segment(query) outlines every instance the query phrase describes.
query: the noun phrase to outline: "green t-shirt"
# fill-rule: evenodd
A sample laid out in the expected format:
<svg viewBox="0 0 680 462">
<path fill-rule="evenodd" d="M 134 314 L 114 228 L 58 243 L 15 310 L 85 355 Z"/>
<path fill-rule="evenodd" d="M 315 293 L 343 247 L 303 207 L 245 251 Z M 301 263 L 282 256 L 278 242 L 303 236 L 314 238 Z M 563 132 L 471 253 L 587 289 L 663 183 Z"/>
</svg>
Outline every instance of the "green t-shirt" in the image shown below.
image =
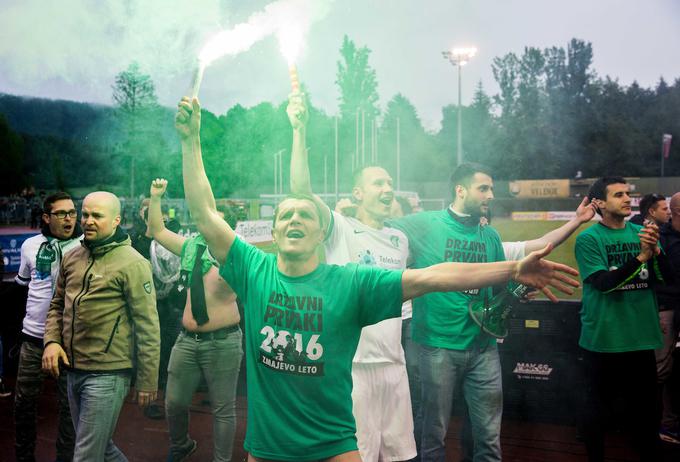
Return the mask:
<svg viewBox="0 0 680 462">
<path fill-rule="evenodd" d="M 321 459 L 357 449 L 351 397 L 352 384 L 351 373 L 352 362 L 362 327 L 390 318 L 401 316 L 402 293 L 401 272 L 353 264 L 342 266 L 320 264 L 312 273 L 299 277 L 288 277 L 277 270 L 276 255 L 265 253 L 237 238 L 220 273 L 245 304 L 246 354 L 248 398 L 248 416 L 245 448 L 255 457 L 278 460 L 300 461 Z"/>
<path fill-rule="evenodd" d="M 443 262 L 462 262 L 477 263 L 501 261 L 505 260 L 501 239 L 496 231 L 489 226 L 467 226 L 452 218 L 448 209 L 434 212 L 424 212 L 404 217 L 389 223 L 406 234 L 409 241 L 412 268 L 423 268 Z M 413 300 L 413 338 L 416 342 L 433 347 L 461 350 L 468 349 L 475 345 L 485 346 L 495 343 L 496 339 L 481 332 L 479 327 L 468 314 L 468 304 L 480 297 L 491 297 L 491 288 L 461 292 L 444 292 L 430 293 Z"/>
<path fill-rule="evenodd" d="M 662 343 L 655 292 L 648 282 L 650 269 L 644 264 L 635 276 L 612 291 L 602 292 L 586 281 L 589 276 L 601 270 L 608 271 L 619 267 L 639 254 L 640 244 L 638 234 L 640 226 L 627 222 L 623 229 L 612 229 L 598 223 L 580 233 L 576 240 L 575 253 L 581 276 L 584 280 L 582 301 L 581 320 L 582 325 L 579 345 L 585 349 L 598 352 L 620 352 L 653 349 L 660 347 Z"/>
</svg>

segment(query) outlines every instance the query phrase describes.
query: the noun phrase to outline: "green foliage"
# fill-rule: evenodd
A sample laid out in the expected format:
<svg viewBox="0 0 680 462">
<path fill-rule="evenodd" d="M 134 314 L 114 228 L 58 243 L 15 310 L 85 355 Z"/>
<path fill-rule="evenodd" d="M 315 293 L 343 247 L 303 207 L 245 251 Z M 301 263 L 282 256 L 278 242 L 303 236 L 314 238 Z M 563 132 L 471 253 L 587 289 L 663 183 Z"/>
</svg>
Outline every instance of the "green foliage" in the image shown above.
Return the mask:
<svg viewBox="0 0 680 462">
<path fill-rule="evenodd" d="M 403 94 L 397 94 L 388 102 L 380 133 L 380 152 L 379 163 L 391 173 L 396 184 L 397 167 L 396 156 L 398 137 L 400 148 L 400 178 L 420 182 L 432 180 L 431 174 L 434 171 L 447 171 L 450 167 L 446 161 L 446 156 L 442 156 L 436 148 L 436 139 L 424 130 L 421 121 L 413 104 Z M 397 122 L 399 129 L 397 133 Z"/>
<path fill-rule="evenodd" d="M 364 46 L 359 48 L 345 35 L 340 49 L 341 59 L 337 63 L 337 71 L 336 82 L 340 91 L 340 113 L 344 122 L 353 122 L 358 111 L 363 111 L 367 118 L 371 119 L 379 115 L 378 101 L 379 97 L 377 91 L 378 85 L 375 71 L 368 62 L 371 50 Z"/>
<path fill-rule="evenodd" d="M 2 167 L 0 170 L 0 194 L 6 194 L 15 192 L 19 190 L 24 186 L 23 163 L 23 143 L 21 137 L 12 130 L 4 116 L 0 113 L 0 164 Z"/>
<path fill-rule="evenodd" d="M 493 59 L 492 70 L 500 89 L 496 95 L 488 95 L 479 82 L 470 105 L 462 108 L 464 158 L 490 165 L 497 179 L 570 177 L 580 169 L 586 177 L 603 175 L 658 176 L 662 134 L 671 133 L 674 138 L 665 174 L 680 175 L 680 80 L 669 82 L 661 79 L 655 88 L 644 88 L 635 83 L 626 87 L 610 77 L 599 78 L 592 69 L 593 53 L 591 44 L 574 38 L 565 47 L 525 48 L 521 54 L 512 53 Z M 147 194 L 150 181 L 157 176 L 169 179 L 169 196 L 183 197 L 180 147 L 174 129 L 174 110 L 157 105 L 153 82 L 134 63 L 115 78 L 114 93 L 115 108 L 71 102 L 0 96 L 0 136 L 0 152 L 3 167 L 1 191 L 14 193 L 30 183 L 39 189 L 108 188 L 120 194 Z M 349 191 L 352 169 L 371 161 L 372 146 L 377 146 L 378 162 L 396 179 L 397 131 L 401 155 L 400 169 L 402 184 L 446 180 L 455 160 L 458 106 L 443 107 L 441 129 L 433 134 L 424 129 L 417 112 L 407 95 L 397 94 L 386 104 L 382 119 L 379 114 L 376 73 L 369 65 L 370 50 L 343 38 L 336 82 L 340 90 L 338 126 L 338 176 L 341 191 Z M 201 136 L 206 170 L 217 197 L 253 197 L 274 191 L 274 154 L 283 151 L 284 192 L 288 190 L 291 132 L 285 102 L 263 103 L 248 108 L 237 104 L 222 115 L 203 110 Z M 335 120 L 308 101 L 310 121 L 306 131 L 313 190 L 323 193 L 325 172 L 331 190 L 334 176 Z M 373 139 L 372 124 L 377 124 L 377 138 Z"/>
<path fill-rule="evenodd" d="M 155 85 L 149 76 L 141 72 L 139 64 L 133 61 L 126 70 L 116 75 L 113 87 L 113 99 L 116 106 L 122 111 L 133 116 L 139 116 L 140 112 L 153 107 L 157 105 L 157 98 L 155 92 Z"/>
<path fill-rule="evenodd" d="M 117 115 L 125 129 L 117 147 L 117 161 L 124 164 L 127 160 L 130 186 L 129 195 L 134 196 L 140 191 L 147 192 L 150 179 L 141 173 L 151 171 L 163 172 L 164 157 L 169 150 L 161 134 L 161 116 L 165 115 L 165 111 L 158 106 L 154 83 L 148 75 L 142 73 L 138 64 L 133 62 L 127 69 L 116 75 L 113 90 L 113 99 L 118 110 Z"/>
</svg>

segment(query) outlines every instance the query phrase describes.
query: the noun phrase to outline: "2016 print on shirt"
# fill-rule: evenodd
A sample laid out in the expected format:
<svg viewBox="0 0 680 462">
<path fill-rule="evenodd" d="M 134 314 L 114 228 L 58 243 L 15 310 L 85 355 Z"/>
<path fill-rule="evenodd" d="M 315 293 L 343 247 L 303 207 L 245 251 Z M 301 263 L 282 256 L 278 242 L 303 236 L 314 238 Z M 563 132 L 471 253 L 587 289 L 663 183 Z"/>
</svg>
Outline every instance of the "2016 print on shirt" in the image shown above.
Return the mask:
<svg viewBox="0 0 680 462">
<path fill-rule="evenodd" d="M 259 350 L 259 362 L 269 368 L 295 375 L 318 376 L 324 376 L 323 347 L 321 340 L 321 334 L 323 330 L 323 298 L 314 296 L 296 296 L 272 291 L 269 297 L 263 320 L 264 325 L 260 331 L 263 337 Z"/>
</svg>

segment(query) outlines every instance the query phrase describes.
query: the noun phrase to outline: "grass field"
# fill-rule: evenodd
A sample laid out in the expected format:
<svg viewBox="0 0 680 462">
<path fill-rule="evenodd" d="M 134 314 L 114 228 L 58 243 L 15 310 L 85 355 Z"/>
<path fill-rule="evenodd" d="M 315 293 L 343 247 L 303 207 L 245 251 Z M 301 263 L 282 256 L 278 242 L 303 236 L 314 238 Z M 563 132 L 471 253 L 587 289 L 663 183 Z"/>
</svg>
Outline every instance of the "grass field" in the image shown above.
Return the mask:
<svg viewBox="0 0 680 462">
<path fill-rule="evenodd" d="M 529 240 L 537 238 L 552 230 L 557 228 L 565 223 L 561 221 L 513 221 L 509 219 L 493 219 L 493 225 L 498 231 L 504 241 L 516 241 Z M 566 264 L 578 270 L 574 253 L 574 247 L 576 236 L 585 229 L 595 223 L 595 220 L 590 223 L 582 226 L 565 242 L 552 252 L 548 258 L 554 261 Z M 558 298 L 579 300 L 581 297 L 581 290 L 579 289 L 571 296 L 558 294 Z"/>
</svg>

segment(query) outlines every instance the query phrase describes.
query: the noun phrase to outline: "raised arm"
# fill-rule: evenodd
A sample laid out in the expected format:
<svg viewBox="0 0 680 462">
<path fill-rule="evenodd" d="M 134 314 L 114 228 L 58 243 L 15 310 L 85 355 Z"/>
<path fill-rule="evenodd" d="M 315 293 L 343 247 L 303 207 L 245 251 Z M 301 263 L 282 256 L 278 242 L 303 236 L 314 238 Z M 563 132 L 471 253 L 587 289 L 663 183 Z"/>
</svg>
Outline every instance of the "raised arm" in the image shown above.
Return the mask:
<svg viewBox="0 0 680 462">
<path fill-rule="evenodd" d="M 211 253 L 220 264 L 224 263 L 236 236 L 233 230 L 217 213 L 215 201 L 202 161 L 200 138 L 200 107 L 197 97 L 190 101 L 188 97 L 183 97 L 178 106 L 178 111 L 175 118 L 175 127 L 180 137 L 183 156 L 183 176 L 186 199 L 193 219 L 199 231 L 207 241 Z"/>
<path fill-rule="evenodd" d="M 510 280 L 514 280 L 528 286 L 539 289 L 554 302 L 558 300 L 548 287 L 550 287 L 567 294 L 573 294 L 573 287 L 578 287 L 579 283 L 568 275 L 577 276 L 578 272 L 569 266 L 542 259 L 553 249 L 550 245 L 539 251 L 533 252 L 520 261 L 508 261 L 489 263 L 443 263 L 420 269 L 405 271 L 402 278 L 403 294 L 403 299 L 407 300 L 431 292 L 442 292 L 459 291 L 487 287 L 502 284 Z"/>
<path fill-rule="evenodd" d="M 583 224 L 591 220 L 595 214 L 595 209 L 586 196 L 580 204 L 576 211 L 576 216 L 566 223 L 558 228 L 547 233 L 541 237 L 530 241 L 526 241 L 525 252 L 528 253 L 543 249 L 547 244 L 552 244 L 553 248 L 557 247 L 567 239 Z"/>
<path fill-rule="evenodd" d="M 330 220 L 330 210 L 326 204 L 317 196 L 312 192 L 307 150 L 306 145 L 306 126 L 308 119 L 308 114 L 304 97 L 300 91 L 292 93 L 289 97 L 289 102 L 287 108 L 287 112 L 293 131 L 293 139 L 290 170 L 290 176 L 291 192 L 294 194 L 302 194 L 312 196 L 318 205 L 323 215 L 323 222 L 328 224 Z"/>
<path fill-rule="evenodd" d="M 161 203 L 161 199 L 167 188 L 168 181 L 165 179 L 158 178 L 153 180 L 150 189 L 150 201 L 148 211 L 148 226 L 152 238 L 165 248 L 174 254 L 180 256 L 183 244 L 186 239 L 178 234 L 171 231 L 166 228 L 162 218 Z"/>
</svg>

